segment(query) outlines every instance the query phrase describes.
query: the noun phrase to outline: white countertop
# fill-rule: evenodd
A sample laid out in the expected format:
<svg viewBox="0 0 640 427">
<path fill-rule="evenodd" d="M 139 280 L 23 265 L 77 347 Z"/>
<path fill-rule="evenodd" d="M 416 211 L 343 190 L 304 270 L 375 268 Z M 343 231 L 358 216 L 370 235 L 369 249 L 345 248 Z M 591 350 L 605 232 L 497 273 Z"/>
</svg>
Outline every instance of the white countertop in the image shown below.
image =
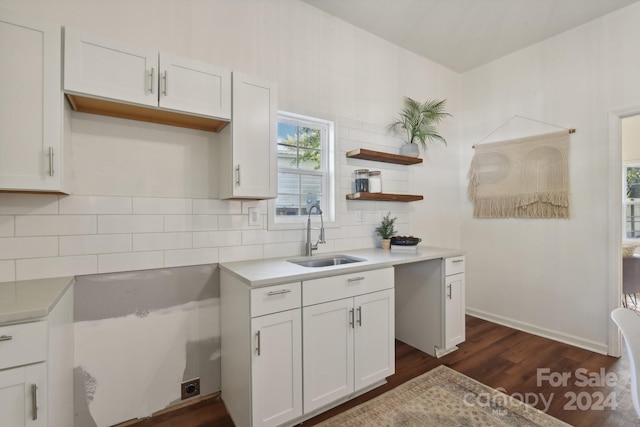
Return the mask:
<svg viewBox="0 0 640 427">
<path fill-rule="evenodd" d="M 39 318 L 46 317 L 64 293 L 68 287 L 74 283 L 74 277 L 63 277 L 59 278 L 6 282 L 0 283 L 0 324 L 34 319 Z"/>
<path fill-rule="evenodd" d="M 295 257 L 277 258 L 221 263 L 220 268 L 232 273 L 250 286 L 255 287 L 272 285 L 289 281 L 297 281 L 374 269 L 389 267 L 402 264 L 463 255 L 464 251 L 458 249 L 418 246 L 417 253 L 405 252 L 393 252 L 377 248 L 343 251 L 331 254 L 325 253 L 316 254 L 311 257 Z M 286 261 L 290 259 L 298 259 L 321 258 L 337 254 L 347 255 L 365 259 L 365 261 L 328 267 L 305 267 Z"/>
</svg>

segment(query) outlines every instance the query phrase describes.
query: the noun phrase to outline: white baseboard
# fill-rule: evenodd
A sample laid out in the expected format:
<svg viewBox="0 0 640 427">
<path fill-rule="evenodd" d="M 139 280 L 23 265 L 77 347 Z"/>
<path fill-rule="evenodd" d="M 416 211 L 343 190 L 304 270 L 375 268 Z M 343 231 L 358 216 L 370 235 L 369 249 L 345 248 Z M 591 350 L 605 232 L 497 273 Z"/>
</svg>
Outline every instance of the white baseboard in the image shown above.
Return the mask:
<svg viewBox="0 0 640 427">
<path fill-rule="evenodd" d="M 486 312 L 472 308 L 466 306 L 466 314 L 486 320 L 495 323 L 540 336 L 581 348 L 605 355 L 608 355 L 608 347 L 607 343 L 601 343 L 583 339 L 579 337 L 561 333 L 557 331 L 540 327 L 538 326 Z"/>
</svg>

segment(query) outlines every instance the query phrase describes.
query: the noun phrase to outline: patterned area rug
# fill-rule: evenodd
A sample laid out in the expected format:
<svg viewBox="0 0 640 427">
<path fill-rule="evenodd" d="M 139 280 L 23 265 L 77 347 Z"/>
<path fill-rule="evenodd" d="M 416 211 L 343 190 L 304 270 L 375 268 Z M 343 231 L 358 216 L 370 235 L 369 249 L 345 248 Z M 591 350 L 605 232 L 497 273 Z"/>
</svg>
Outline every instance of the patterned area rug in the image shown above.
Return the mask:
<svg viewBox="0 0 640 427">
<path fill-rule="evenodd" d="M 569 425 L 507 395 L 491 388 L 445 366 L 440 366 L 377 397 L 317 425 L 322 427 L 345 426 L 449 426 L 453 427 L 466 426 L 565 426 Z"/>
</svg>

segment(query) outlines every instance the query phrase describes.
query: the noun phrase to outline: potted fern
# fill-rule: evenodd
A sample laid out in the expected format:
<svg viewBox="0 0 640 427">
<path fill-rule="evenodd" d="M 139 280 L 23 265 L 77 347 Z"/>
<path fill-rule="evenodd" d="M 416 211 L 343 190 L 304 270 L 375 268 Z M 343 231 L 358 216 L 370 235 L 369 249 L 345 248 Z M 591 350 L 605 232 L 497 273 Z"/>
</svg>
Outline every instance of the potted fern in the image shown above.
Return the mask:
<svg viewBox="0 0 640 427">
<path fill-rule="evenodd" d="M 381 237 L 381 245 L 382 249 L 390 249 L 390 239 L 397 233 L 394 227 L 397 217 L 390 218 L 390 211 L 388 214 L 383 217 L 379 226 L 375 228 L 375 233 Z"/>
<path fill-rule="evenodd" d="M 436 126 L 445 116 L 452 116 L 445 111 L 446 100 L 433 100 L 422 103 L 409 97 L 404 97 L 404 106 L 399 115 L 399 118 L 388 126 L 390 131 L 398 132 L 401 130 L 406 133 L 405 145 L 400 148 L 400 154 L 416 158 L 419 154 L 419 149 L 418 144 L 422 145 L 424 151 L 427 147 L 427 141 L 432 141 L 436 140 L 442 142 L 446 145 L 446 140 L 437 131 Z"/>
</svg>

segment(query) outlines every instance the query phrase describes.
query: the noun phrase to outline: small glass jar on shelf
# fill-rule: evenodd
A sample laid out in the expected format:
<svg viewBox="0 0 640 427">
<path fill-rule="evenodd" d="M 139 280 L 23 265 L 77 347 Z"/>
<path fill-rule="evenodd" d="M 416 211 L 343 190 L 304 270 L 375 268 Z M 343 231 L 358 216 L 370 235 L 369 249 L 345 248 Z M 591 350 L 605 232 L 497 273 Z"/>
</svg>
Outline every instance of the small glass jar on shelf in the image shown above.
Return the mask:
<svg viewBox="0 0 640 427">
<path fill-rule="evenodd" d="M 381 193 L 382 191 L 381 171 L 369 171 L 368 176 L 369 183 L 368 184 L 370 193 Z"/>
<path fill-rule="evenodd" d="M 369 192 L 369 169 L 359 169 L 354 171 L 355 175 L 355 193 L 364 192 Z"/>
</svg>

